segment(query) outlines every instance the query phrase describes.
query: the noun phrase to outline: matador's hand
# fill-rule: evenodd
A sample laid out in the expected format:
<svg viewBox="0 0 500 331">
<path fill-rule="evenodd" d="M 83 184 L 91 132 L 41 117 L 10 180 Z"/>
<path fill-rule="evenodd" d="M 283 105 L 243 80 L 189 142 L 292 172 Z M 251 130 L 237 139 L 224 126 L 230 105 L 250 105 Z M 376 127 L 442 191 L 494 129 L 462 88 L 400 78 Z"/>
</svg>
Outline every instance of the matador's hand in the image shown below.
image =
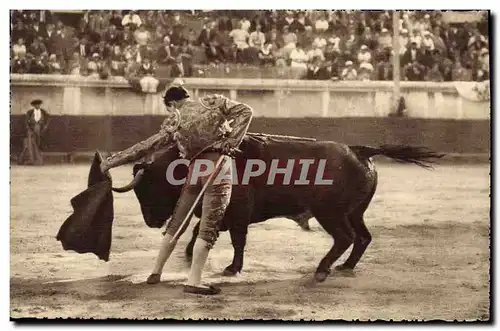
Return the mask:
<svg viewBox="0 0 500 331">
<path fill-rule="evenodd" d="M 220 145 L 220 152 L 225 155 L 227 155 L 231 157 L 234 157 L 237 152 L 242 153 L 240 152 L 242 151 L 237 148 L 232 146 L 232 143 L 228 142 L 230 141 L 224 140 L 226 141 L 222 141 Z"/>
<path fill-rule="evenodd" d="M 227 137 L 229 133 L 233 132 L 233 128 L 229 125 L 234 122 L 234 119 L 232 119 L 228 121 L 226 120 L 223 122 L 219 128 L 219 133 L 221 137 Z"/>
</svg>

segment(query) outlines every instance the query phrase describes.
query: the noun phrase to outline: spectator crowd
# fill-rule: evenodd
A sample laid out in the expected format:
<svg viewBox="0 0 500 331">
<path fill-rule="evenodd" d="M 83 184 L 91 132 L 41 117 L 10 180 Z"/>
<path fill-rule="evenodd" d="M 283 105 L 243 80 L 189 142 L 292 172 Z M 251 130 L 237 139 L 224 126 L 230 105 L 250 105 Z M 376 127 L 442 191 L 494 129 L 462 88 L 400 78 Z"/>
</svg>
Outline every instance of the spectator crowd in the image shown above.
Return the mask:
<svg viewBox="0 0 500 331">
<path fill-rule="evenodd" d="M 489 79 L 489 47 L 488 24 L 486 20 L 456 24 L 447 23 L 439 11 L 415 11 L 401 12 L 399 26 L 399 53 L 393 50 L 392 13 L 385 11 L 132 11 L 86 11 L 65 23 L 53 12 L 36 10 L 32 11 L 11 11 L 11 73 L 65 74 L 101 77 L 118 76 L 146 78 L 157 76 L 160 68 L 165 77 L 188 77 L 194 75 L 197 66 L 222 66 L 253 67 L 263 70 L 274 67 L 277 72 L 291 71 L 296 78 L 330 80 L 393 80 L 392 63 L 394 56 L 399 56 L 401 65 L 401 79 L 411 81 L 480 81 Z M 151 78 L 151 89 L 155 88 L 155 80 Z"/>
</svg>

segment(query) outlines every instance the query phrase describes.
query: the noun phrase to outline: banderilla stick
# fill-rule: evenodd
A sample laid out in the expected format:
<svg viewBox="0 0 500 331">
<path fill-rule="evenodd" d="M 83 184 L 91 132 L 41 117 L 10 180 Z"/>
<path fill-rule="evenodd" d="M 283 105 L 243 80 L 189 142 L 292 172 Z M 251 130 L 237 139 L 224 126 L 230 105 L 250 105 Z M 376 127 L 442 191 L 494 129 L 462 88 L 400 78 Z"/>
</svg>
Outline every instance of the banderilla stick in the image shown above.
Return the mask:
<svg viewBox="0 0 500 331">
<path fill-rule="evenodd" d="M 251 136 L 260 137 L 264 137 L 278 139 L 298 140 L 306 141 L 310 141 L 314 142 L 318 140 L 314 138 L 300 137 L 295 136 L 279 135 L 273 134 L 257 133 L 253 133 L 247 132 L 246 135 Z"/>
<path fill-rule="evenodd" d="M 224 159 L 224 155 L 221 155 L 217 161 L 215 168 L 200 192 L 197 197 L 186 216 L 181 225 L 181 226 L 174 235 L 171 241 L 172 242 L 174 242 L 178 240 L 181 235 L 182 235 L 189 225 L 193 214 L 196 207 L 207 188 L 210 183 L 215 176 L 217 171 L 221 164 Z M 187 185 L 188 183 L 184 184 Z"/>
</svg>

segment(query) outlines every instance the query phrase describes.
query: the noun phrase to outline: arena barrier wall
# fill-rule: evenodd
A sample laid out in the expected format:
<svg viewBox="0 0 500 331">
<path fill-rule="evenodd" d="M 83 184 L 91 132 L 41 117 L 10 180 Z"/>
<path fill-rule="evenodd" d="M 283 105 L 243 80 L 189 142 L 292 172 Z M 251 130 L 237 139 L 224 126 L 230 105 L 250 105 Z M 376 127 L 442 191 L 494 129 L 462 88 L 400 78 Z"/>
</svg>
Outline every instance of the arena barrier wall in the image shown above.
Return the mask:
<svg viewBox="0 0 500 331">
<path fill-rule="evenodd" d="M 210 93 L 220 93 L 246 103 L 254 108 L 255 117 L 250 128 L 251 132 L 259 132 L 312 137 L 323 140 L 336 140 L 351 144 L 400 144 L 423 145 L 442 152 L 457 153 L 490 153 L 490 100 L 479 102 L 462 97 L 455 83 L 401 82 L 401 92 L 406 101 L 407 117 L 389 117 L 392 89 L 392 82 L 327 82 L 321 81 L 212 79 L 186 78 L 185 83 L 195 97 Z M 25 134 L 24 114 L 30 107 L 30 101 L 36 98 L 44 99 L 44 106 L 53 117 L 45 140 L 45 152 L 86 152 L 98 149 L 105 151 L 115 151 L 123 149 L 157 131 L 161 123 L 164 110 L 160 94 L 144 94 L 132 91 L 126 79 L 116 77 L 106 80 L 75 76 L 43 75 L 23 75 L 11 74 L 11 153 L 17 153 L 21 147 L 22 138 Z"/>
</svg>

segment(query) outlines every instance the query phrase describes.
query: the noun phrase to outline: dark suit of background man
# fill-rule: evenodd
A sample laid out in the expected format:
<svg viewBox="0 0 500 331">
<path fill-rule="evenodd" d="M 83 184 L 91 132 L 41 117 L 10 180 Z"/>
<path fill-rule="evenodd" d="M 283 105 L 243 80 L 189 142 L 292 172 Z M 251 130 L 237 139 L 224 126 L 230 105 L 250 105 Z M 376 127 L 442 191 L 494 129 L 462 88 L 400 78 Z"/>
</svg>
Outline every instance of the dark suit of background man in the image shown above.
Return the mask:
<svg viewBox="0 0 500 331">
<path fill-rule="evenodd" d="M 43 164 L 43 160 L 41 150 L 41 140 L 49 125 L 50 116 L 48 112 L 41 108 L 42 101 L 38 99 L 31 101 L 32 108 L 27 111 L 25 120 L 27 133 L 23 141 L 23 149 L 18 160 L 20 164 L 34 164 L 39 165 Z"/>
</svg>

